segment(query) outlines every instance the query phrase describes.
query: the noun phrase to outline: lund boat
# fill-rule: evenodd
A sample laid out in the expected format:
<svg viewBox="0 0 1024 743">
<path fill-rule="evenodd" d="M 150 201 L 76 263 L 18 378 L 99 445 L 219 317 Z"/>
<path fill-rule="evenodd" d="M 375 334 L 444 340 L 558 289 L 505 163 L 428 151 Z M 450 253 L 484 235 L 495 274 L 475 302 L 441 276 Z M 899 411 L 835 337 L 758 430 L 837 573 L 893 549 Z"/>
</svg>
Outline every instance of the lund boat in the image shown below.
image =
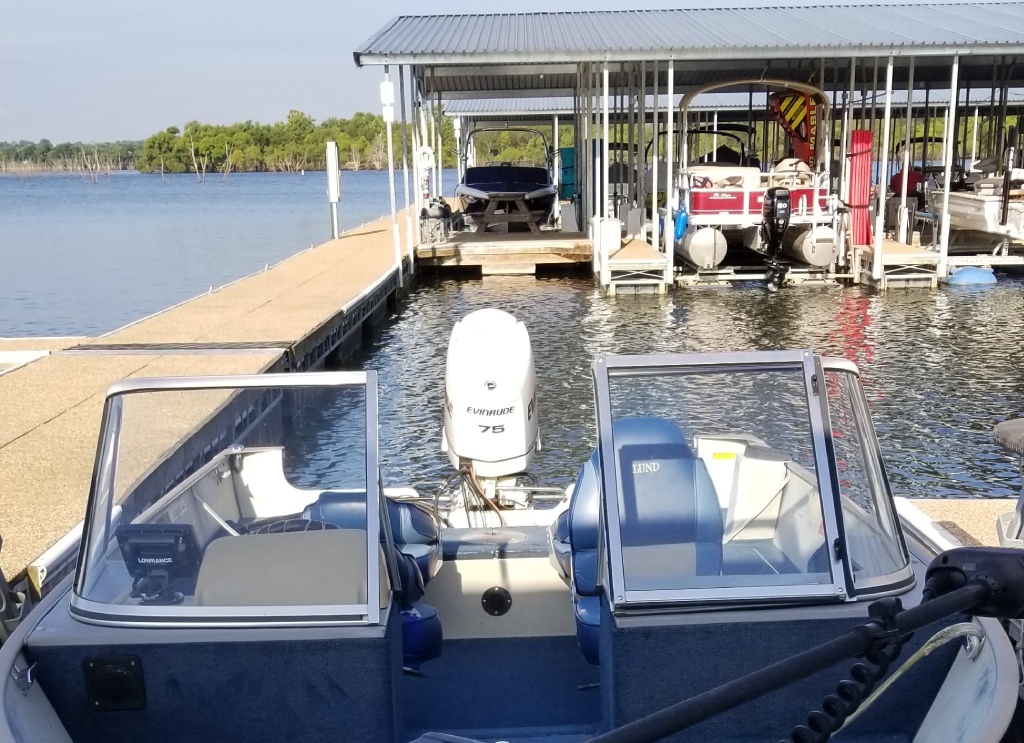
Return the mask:
<svg viewBox="0 0 1024 743">
<path fill-rule="evenodd" d="M 823 740 L 842 727 L 844 740 L 997 743 L 1009 724 L 1018 691 L 1014 650 L 995 616 L 1019 616 L 1024 594 L 1016 553 L 955 549 L 935 558 L 932 544 L 901 531 L 855 366 L 803 351 L 601 357 L 594 363 L 597 446 L 550 526 L 443 527 L 433 498 L 383 487 L 379 466 L 376 374 L 372 371 L 125 380 L 110 388 L 106 402 L 76 571 L 50 590 L 0 649 L 0 743 L 121 743 L 499 741 L 706 741 Z"/>
<path fill-rule="evenodd" d="M 476 232 L 484 232 L 491 226 L 499 224 L 512 225 L 525 225 L 532 232 L 538 233 L 540 226 L 550 224 L 557 198 L 557 187 L 554 183 L 551 171 L 552 158 L 546 138 L 541 130 L 506 128 L 481 128 L 470 133 L 470 138 L 485 132 L 527 132 L 541 137 L 545 155 L 545 165 L 541 167 L 513 162 L 489 163 L 485 165 L 466 167 L 462 180 L 455 188 L 455 195 L 460 210 L 466 222 L 475 227 Z M 471 146 L 466 151 L 476 151 Z"/>
</svg>

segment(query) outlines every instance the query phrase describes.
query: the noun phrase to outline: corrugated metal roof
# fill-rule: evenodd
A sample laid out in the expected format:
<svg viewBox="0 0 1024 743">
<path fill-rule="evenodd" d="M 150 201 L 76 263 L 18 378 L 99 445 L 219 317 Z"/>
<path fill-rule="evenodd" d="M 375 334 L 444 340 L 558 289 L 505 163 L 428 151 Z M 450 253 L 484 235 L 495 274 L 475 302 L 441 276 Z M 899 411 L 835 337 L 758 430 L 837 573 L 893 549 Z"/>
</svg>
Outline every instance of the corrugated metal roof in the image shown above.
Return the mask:
<svg viewBox="0 0 1024 743">
<path fill-rule="evenodd" d="M 715 8 L 502 14 L 399 16 L 353 53 L 357 64 L 501 64 L 600 61 L 634 61 L 658 59 L 735 59 L 751 53 L 762 58 L 808 57 L 867 54 L 890 50 L 923 55 L 959 52 L 1024 53 L 1024 2 L 932 2 L 923 4 L 831 5 L 779 7 Z"/>
<path fill-rule="evenodd" d="M 482 118 L 489 117 L 535 115 L 551 116 L 555 114 L 571 116 L 574 112 L 574 102 L 572 97 L 558 97 L 534 98 L 470 99 L 458 99 L 446 101 L 443 106 L 445 115 Z"/>
<path fill-rule="evenodd" d="M 572 97 L 559 96 L 543 98 L 459 99 L 444 101 L 444 115 L 472 118 L 520 118 L 532 116 L 573 116 L 574 104 Z M 694 111 L 746 111 L 751 100 L 748 92 L 708 92 L 696 97 L 689 108 Z M 948 89 L 930 90 L 927 99 L 930 106 L 944 106 L 950 97 Z M 976 90 L 971 92 L 970 107 L 989 105 L 990 90 Z M 1012 107 L 1024 105 L 1024 90 L 1014 89 L 1008 91 L 1008 104 Z M 908 92 L 897 90 L 892 94 L 892 105 L 897 108 L 906 106 Z M 756 90 L 753 94 L 753 107 L 756 112 L 766 106 L 766 93 Z M 879 92 L 875 98 L 870 93 L 866 99 L 866 105 L 871 106 L 874 101 L 880 109 L 884 104 L 884 92 Z M 926 100 L 925 90 L 917 89 L 914 93 L 915 106 L 923 107 Z M 853 102 L 854 108 L 862 105 L 860 91 L 856 91 Z M 659 107 L 663 111 L 668 99 L 664 95 L 659 97 Z M 648 108 L 653 104 L 653 97 L 648 96 Z M 965 98 L 962 93 L 960 101 L 962 107 Z M 677 106 L 681 96 L 677 95 L 675 99 Z M 829 92 L 830 101 L 834 96 Z"/>
</svg>

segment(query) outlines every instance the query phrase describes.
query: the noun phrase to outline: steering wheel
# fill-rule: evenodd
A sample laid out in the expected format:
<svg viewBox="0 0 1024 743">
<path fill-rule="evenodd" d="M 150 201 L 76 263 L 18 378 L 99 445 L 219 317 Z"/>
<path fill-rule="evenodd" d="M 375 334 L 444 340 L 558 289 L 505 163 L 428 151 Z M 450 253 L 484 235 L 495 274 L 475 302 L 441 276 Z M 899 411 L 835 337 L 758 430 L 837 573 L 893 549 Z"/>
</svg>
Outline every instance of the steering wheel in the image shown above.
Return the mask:
<svg viewBox="0 0 1024 743">
<path fill-rule="evenodd" d="M 262 526 L 250 534 L 273 534 L 338 529 L 339 527 L 334 524 L 322 521 L 299 518 L 285 518 Z"/>
<path fill-rule="evenodd" d="M 709 177 L 696 175 L 693 178 L 693 188 L 711 188 L 713 184 Z"/>
</svg>

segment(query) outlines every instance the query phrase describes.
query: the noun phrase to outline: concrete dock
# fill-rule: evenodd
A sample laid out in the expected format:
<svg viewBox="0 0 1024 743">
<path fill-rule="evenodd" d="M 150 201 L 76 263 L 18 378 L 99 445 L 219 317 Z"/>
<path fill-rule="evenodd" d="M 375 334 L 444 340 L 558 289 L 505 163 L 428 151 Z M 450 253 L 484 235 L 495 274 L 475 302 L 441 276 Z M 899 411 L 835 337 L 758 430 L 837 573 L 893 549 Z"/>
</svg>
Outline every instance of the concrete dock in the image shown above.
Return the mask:
<svg viewBox="0 0 1024 743">
<path fill-rule="evenodd" d="M 105 394 L 109 385 L 126 378 L 173 375 L 236 374 L 315 369 L 333 354 L 345 353 L 360 346 L 364 324 L 382 320 L 398 286 L 390 218 L 382 218 L 292 257 L 268 269 L 97 338 L 0 339 L 0 354 L 31 351 L 47 353 L 0 375 L 0 532 L 4 539 L 0 563 L 7 577 L 14 577 L 83 518 Z"/>
</svg>

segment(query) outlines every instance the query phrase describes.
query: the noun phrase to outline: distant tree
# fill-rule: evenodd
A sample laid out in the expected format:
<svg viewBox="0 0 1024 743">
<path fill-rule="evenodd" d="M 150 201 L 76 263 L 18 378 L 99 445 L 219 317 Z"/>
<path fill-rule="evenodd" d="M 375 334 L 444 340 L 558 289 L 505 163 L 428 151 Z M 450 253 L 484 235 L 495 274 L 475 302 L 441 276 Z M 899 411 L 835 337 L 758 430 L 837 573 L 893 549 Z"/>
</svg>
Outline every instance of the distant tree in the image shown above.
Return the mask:
<svg viewBox="0 0 1024 743">
<path fill-rule="evenodd" d="M 370 147 L 369 160 L 373 168 L 377 170 L 382 170 L 388 167 L 386 138 L 383 133 L 378 132 L 374 138 Z"/>
</svg>

